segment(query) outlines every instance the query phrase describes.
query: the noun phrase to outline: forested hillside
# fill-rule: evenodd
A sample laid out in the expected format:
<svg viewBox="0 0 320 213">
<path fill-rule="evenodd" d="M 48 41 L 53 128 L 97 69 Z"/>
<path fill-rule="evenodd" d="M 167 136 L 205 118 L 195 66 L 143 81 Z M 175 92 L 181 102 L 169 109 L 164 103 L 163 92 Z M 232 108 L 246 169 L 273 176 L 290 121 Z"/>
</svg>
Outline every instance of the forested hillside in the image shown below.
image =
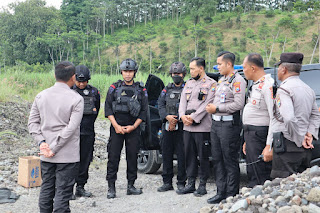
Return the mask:
<svg viewBox="0 0 320 213">
<path fill-rule="evenodd" d="M 315 0 L 188 0 L 63 0 L 60 10 L 46 6 L 44 0 L 28 0 L 24 2 L 11 4 L 9 9 L 1 9 L 0 14 L 0 72 L 14 66 L 28 72 L 45 72 L 51 69 L 53 65 L 62 60 L 69 60 L 77 64 L 85 64 L 95 73 L 117 74 L 119 64 L 124 58 L 132 57 L 140 64 L 140 72 L 165 73 L 172 62 L 179 60 L 186 63 L 194 56 L 200 56 L 206 58 L 208 65 L 208 69 L 215 64 L 216 54 L 222 50 L 228 50 L 234 52 L 237 57 L 237 63 L 241 63 L 245 55 L 251 52 L 257 52 L 263 55 L 265 62 L 265 66 L 272 66 L 282 52 L 293 51 L 299 51 L 305 54 L 304 63 L 316 63 L 320 62 L 319 47 L 320 2 Z"/>
</svg>

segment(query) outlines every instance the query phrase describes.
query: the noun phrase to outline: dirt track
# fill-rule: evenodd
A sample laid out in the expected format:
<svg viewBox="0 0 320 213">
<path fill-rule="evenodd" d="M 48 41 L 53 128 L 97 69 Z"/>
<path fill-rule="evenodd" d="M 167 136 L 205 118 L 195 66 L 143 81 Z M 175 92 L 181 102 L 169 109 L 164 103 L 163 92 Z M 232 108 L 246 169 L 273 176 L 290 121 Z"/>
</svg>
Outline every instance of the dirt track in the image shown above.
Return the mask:
<svg viewBox="0 0 320 213">
<path fill-rule="evenodd" d="M 116 184 L 117 194 L 117 198 L 111 200 L 106 198 L 107 190 L 107 183 L 105 179 L 107 160 L 106 145 L 109 135 L 109 127 L 110 123 L 105 120 L 99 120 L 96 124 L 96 140 L 94 156 L 94 160 L 90 168 L 90 177 L 86 188 L 93 193 L 94 197 L 90 198 L 80 198 L 70 202 L 71 211 L 79 213 L 95 212 L 157 212 L 161 213 L 176 212 L 198 212 L 202 207 L 207 206 L 206 200 L 215 194 L 215 186 L 211 178 L 207 186 L 209 194 L 199 198 L 192 195 L 194 194 L 182 195 L 178 195 L 173 191 L 161 193 L 157 192 L 157 188 L 162 184 L 161 169 L 155 174 L 138 174 L 138 179 L 135 186 L 143 188 L 143 194 L 138 196 L 130 196 L 126 195 L 126 163 L 124 153 L 122 156 Z M 1 132 L 5 129 L 13 129 L 12 131 L 18 133 L 17 135 L 11 134 L 0 135 L 1 162 L 0 169 L 0 187 L 5 187 L 9 188 L 21 196 L 16 203 L 4 204 L 0 204 L 0 212 L 25 213 L 38 212 L 38 200 L 40 187 L 27 189 L 17 184 L 18 164 L 18 157 L 28 155 L 37 155 L 37 149 L 31 139 L 26 132 L 26 121 L 30 105 L 26 104 L 20 107 L 15 106 L 14 110 L 20 110 L 20 118 L 15 118 L 6 112 L 6 118 L 0 116 Z M 13 107 L 6 105 L 2 110 Z M 19 119 L 24 121 L 15 121 Z"/>
</svg>

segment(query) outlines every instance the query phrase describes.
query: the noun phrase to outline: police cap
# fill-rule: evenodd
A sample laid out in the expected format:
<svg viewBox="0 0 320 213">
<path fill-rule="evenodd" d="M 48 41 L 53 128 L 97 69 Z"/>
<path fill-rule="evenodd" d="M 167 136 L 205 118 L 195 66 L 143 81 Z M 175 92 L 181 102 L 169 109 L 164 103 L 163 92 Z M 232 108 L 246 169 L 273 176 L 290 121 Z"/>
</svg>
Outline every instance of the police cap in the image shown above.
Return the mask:
<svg viewBox="0 0 320 213">
<path fill-rule="evenodd" d="M 275 66 L 279 66 L 282 63 L 291 63 L 302 64 L 302 63 L 304 56 L 302 53 L 296 53 L 290 52 L 292 53 L 283 53 L 281 54 L 279 62 L 275 64 Z"/>
<path fill-rule="evenodd" d="M 76 73 L 75 71 L 76 76 L 76 80 L 80 82 L 84 82 L 89 80 L 91 79 L 90 70 L 84 65 L 80 65 L 76 66 Z"/>
<path fill-rule="evenodd" d="M 175 73 L 181 73 L 186 74 L 186 68 L 184 64 L 185 63 L 179 62 L 175 62 L 170 66 L 170 70 L 169 72 L 170 74 Z"/>
</svg>

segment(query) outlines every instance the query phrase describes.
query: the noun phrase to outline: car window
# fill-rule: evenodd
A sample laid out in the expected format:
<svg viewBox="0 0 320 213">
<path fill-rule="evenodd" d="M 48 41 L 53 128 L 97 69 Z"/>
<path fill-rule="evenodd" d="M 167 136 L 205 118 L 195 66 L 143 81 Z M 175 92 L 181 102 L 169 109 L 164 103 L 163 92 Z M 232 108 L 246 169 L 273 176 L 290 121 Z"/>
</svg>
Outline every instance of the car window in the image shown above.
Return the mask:
<svg viewBox="0 0 320 213">
<path fill-rule="evenodd" d="M 317 103 L 318 106 L 320 106 L 320 82 L 319 84 L 320 76 L 320 70 L 311 70 L 309 71 L 305 71 L 301 72 L 300 77 L 302 81 L 303 81 L 313 89 L 316 95 Z"/>
</svg>

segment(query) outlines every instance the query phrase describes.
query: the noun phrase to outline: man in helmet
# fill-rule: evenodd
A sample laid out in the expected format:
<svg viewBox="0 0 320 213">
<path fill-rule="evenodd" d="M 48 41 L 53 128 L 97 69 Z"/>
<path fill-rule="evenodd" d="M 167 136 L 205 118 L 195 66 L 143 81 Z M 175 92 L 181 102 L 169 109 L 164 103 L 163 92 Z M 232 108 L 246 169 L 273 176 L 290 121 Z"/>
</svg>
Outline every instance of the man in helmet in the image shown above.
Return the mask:
<svg viewBox="0 0 320 213">
<path fill-rule="evenodd" d="M 173 83 L 169 83 L 162 91 L 158 100 L 159 110 L 160 117 L 163 122 L 162 129 L 163 136 L 161 146 L 162 150 L 163 162 L 163 171 L 162 175 L 163 179 L 163 185 L 156 190 L 162 192 L 173 190 L 172 181 L 173 175 L 173 157 L 174 151 L 177 156 L 178 164 L 177 185 L 178 191 L 184 188 L 186 180 L 185 159 L 183 141 L 183 123 L 179 121 L 178 114 L 179 105 L 181 93 L 183 88 L 185 84 L 183 80 L 186 74 L 186 68 L 184 64 L 180 62 L 176 62 L 171 65 L 169 73 L 173 80 Z"/>
<path fill-rule="evenodd" d="M 76 91 L 84 98 L 84 109 L 83 116 L 80 127 L 80 162 L 79 173 L 76 179 L 77 186 L 75 195 L 79 197 L 90 197 L 92 194 L 84 189 L 84 185 L 87 183 L 88 177 L 88 169 L 93 157 L 94 143 L 95 139 L 94 124 L 99 112 L 100 106 L 100 95 L 98 89 L 88 84 L 88 82 L 90 79 L 90 70 L 84 65 L 77 65 L 76 68 L 76 82 L 73 88 Z"/>
<path fill-rule="evenodd" d="M 135 188 L 134 183 L 137 178 L 137 159 L 140 128 L 139 127 L 142 121 L 146 120 L 148 101 L 147 91 L 140 83 L 133 80 L 137 71 L 138 67 L 135 61 L 129 58 L 121 62 L 120 67 L 123 80 L 113 83 L 110 87 L 108 91 L 105 103 L 105 116 L 111 121 L 110 132 L 110 136 L 107 149 L 108 153 L 107 174 L 106 178 L 108 182 L 108 190 L 107 199 L 116 198 L 115 182 L 117 178 L 117 174 L 123 143 L 125 140 L 127 167 L 127 178 L 128 182 L 127 191 L 127 195 L 138 195 L 142 193 L 142 190 Z"/>
</svg>

